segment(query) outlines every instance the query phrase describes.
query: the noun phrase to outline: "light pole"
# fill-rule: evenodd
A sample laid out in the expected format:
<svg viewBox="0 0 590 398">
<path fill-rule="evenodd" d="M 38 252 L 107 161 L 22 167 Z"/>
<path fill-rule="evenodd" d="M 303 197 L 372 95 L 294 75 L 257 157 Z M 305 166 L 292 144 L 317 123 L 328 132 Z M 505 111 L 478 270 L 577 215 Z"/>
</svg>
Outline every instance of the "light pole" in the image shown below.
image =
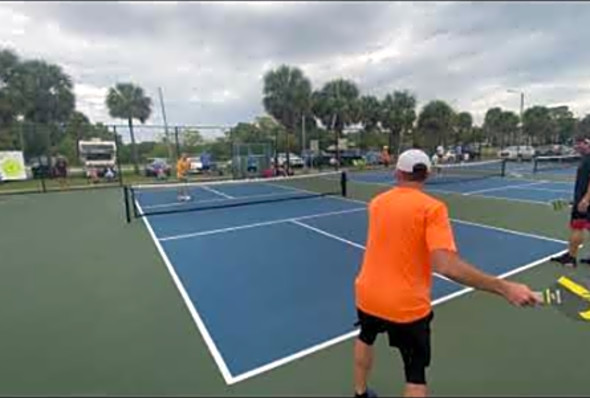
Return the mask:
<svg viewBox="0 0 590 398">
<path fill-rule="evenodd" d="M 520 94 L 520 135 L 518 145 L 520 145 L 524 136 L 524 124 L 523 120 L 524 102 L 524 92 L 519 91 L 511 89 L 508 89 L 507 92 L 510 93 Z"/>
<path fill-rule="evenodd" d="M 161 87 L 158 87 L 158 92 L 161 106 L 164 125 L 165 131 L 165 135 L 167 143 L 168 155 L 169 159 L 172 160 L 172 151 L 170 138 L 169 136 L 167 120 L 166 115 L 164 103 L 162 90 Z"/>
<path fill-rule="evenodd" d="M 23 124 L 24 120 L 24 115 L 19 114 L 18 116 L 17 114 L 17 119 L 19 127 L 19 132 L 20 148 L 23 153 L 23 157 L 25 153 L 25 149 L 24 132 L 24 128 Z"/>
</svg>

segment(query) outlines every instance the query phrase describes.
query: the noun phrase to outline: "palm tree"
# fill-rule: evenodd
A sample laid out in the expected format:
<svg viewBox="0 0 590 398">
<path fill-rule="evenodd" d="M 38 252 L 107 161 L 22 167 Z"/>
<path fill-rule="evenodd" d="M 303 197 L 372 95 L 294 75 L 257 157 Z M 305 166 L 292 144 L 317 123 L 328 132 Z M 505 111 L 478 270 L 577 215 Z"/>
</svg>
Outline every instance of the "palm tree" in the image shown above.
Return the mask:
<svg viewBox="0 0 590 398">
<path fill-rule="evenodd" d="M 389 150 L 390 156 L 394 151 L 394 147 L 396 147 L 395 152 L 399 154 L 399 149 L 401 148 L 402 138 L 411 128 L 416 118 L 416 99 L 414 95 L 407 91 L 396 91 L 392 94 L 388 94 L 382 102 L 382 125 L 390 131 L 389 140 Z"/>
<path fill-rule="evenodd" d="M 368 149 L 366 137 L 374 131 L 379 129 L 379 125 L 382 117 L 382 103 L 374 96 L 368 95 L 360 97 L 360 120 L 363 125 L 363 129 L 360 141 L 360 148 L 364 150 Z"/>
<path fill-rule="evenodd" d="M 455 139 L 456 143 L 461 142 L 466 143 L 472 140 L 473 117 L 469 112 L 461 112 L 456 115 L 455 126 L 455 131 L 456 135 Z"/>
<path fill-rule="evenodd" d="M 299 120 L 304 116 L 309 115 L 311 104 L 311 94 L 312 90 L 310 81 L 299 68 L 282 65 L 278 69 L 267 72 L 264 77 L 263 98 L 263 104 L 266 111 L 285 127 L 287 132 L 286 149 L 286 155 L 287 169 L 291 168 L 289 154 L 290 152 L 289 135 L 294 133 Z M 276 165 L 278 148 L 275 148 L 275 163 Z M 278 142 L 278 137 L 275 137 L 275 146 Z"/>
<path fill-rule="evenodd" d="M 338 79 L 329 82 L 324 85 L 320 91 L 314 93 L 313 98 L 313 112 L 322 122 L 323 126 L 328 126 L 328 129 L 333 128 L 335 133 L 335 144 L 337 164 L 340 165 L 340 156 L 338 142 L 343 130 L 347 127 L 360 121 L 362 112 L 361 105 L 359 98 L 359 90 L 355 83 L 351 81 L 343 79 Z"/>
<path fill-rule="evenodd" d="M 116 86 L 109 89 L 106 101 L 110 116 L 114 118 L 127 119 L 129 127 L 132 146 L 132 154 L 135 173 L 139 175 L 139 168 L 136 143 L 133 128 L 133 119 L 137 119 L 143 124 L 150 116 L 152 103 L 151 98 L 145 95 L 143 89 L 130 83 L 117 83 Z"/>
<path fill-rule="evenodd" d="M 432 152 L 437 145 L 447 146 L 450 133 L 452 132 L 453 122 L 455 117 L 453 109 L 444 101 L 440 100 L 433 100 L 424 106 L 418 118 L 418 128 L 423 136 L 427 148 Z"/>
</svg>

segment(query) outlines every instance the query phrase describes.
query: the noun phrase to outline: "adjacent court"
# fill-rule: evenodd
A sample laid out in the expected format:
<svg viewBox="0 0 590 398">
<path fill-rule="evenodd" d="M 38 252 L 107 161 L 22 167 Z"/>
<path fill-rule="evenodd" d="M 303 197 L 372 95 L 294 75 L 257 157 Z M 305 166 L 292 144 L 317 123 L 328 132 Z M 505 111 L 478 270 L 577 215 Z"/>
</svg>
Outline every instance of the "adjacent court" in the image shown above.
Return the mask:
<svg viewBox="0 0 590 398">
<path fill-rule="evenodd" d="M 427 190 L 432 192 L 451 193 L 469 196 L 476 196 L 541 204 L 545 204 L 558 199 L 571 199 L 573 191 L 574 183 L 569 181 L 551 181 L 540 179 L 514 178 L 508 173 L 503 177 L 493 175 L 487 178 L 472 178 L 467 177 L 442 182 L 429 184 Z M 360 183 L 378 184 L 389 186 L 395 183 L 392 171 L 367 171 L 351 173 L 349 177 L 352 181 Z"/>
<path fill-rule="evenodd" d="M 353 282 L 362 259 L 367 227 L 366 203 L 343 197 L 340 173 L 326 174 L 295 179 L 191 185 L 189 192 L 192 198 L 188 203 L 177 201 L 178 187 L 137 187 L 133 192 L 137 216 L 142 217 L 226 383 L 233 384 L 265 372 L 354 336 L 356 332 Z M 459 249 L 467 260 L 489 273 L 506 276 L 543 262 L 566 247 L 564 241 L 454 219 L 453 225 Z M 520 190 L 501 179 L 477 179 L 456 184 L 457 192 L 471 194 L 475 191 L 487 189 L 497 195 Z M 468 292 L 465 288 L 440 276 L 433 275 L 433 302 L 440 303 Z M 388 184 L 388 173 L 350 173 L 349 180 Z M 536 189 L 535 200 L 542 201 L 548 191 Z M 445 190 L 454 190 L 453 185 L 445 184 Z"/>
</svg>

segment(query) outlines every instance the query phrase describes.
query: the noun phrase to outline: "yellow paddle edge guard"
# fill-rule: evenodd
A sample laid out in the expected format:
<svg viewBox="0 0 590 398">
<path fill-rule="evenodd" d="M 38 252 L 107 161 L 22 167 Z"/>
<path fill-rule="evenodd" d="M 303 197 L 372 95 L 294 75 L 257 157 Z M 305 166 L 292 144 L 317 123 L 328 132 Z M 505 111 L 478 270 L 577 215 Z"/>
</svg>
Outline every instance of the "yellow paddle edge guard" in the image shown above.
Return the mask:
<svg viewBox="0 0 590 398">
<path fill-rule="evenodd" d="M 590 292 L 586 288 L 566 277 L 562 275 L 557 281 L 559 284 L 578 296 L 590 302 Z M 590 309 L 586 311 L 579 312 L 580 317 L 586 320 L 590 320 Z"/>
</svg>

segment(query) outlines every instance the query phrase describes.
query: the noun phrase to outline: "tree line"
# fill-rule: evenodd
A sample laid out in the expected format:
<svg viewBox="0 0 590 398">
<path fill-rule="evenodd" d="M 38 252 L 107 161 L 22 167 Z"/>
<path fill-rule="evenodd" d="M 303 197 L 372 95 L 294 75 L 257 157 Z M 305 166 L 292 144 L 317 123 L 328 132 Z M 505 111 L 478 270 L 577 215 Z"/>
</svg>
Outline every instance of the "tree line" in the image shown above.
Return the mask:
<svg viewBox="0 0 590 398">
<path fill-rule="evenodd" d="M 590 114 L 578 119 L 567 106 L 551 107 L 535 105 L 524 110 L 522 119 L 514 112 L 496 107 L 487 110 L 482 126 L 474 125 L 472 114 L 465 110 L 457 110 L 442 99 L 431 100 L 418 110 L 416 95 L 408 90 L 397 90 L 383 96 L 363 95 L 354 81 L 338 78 L 327 82 L 320 87 L 313 88 L 310 80 L 299 67 L 283 65 L 266 73 L 263 80 L 262 103 L 267 114 L 248 122 L 241 122 L 215 140 L 205 140 L 199 130 L 183 130 L 179 138 L 181 150 L 189 152 L 208 150 L 219 158 L 229 158 L 232 142 L 271 142 L 281 152 L 299 151 L 309 147 L 309 140 L 318 140 L 322 149 L 338 144 L 338 139 L 346 137 L 362 150 L 387 148 L 393 153 L 403 146 L 421 147 L 430 151 L 439 145 L 465 144 L 485 141 L 495 146 L 526 143 L 536 145 L 565 142 L 576 134 L 590 135 Z M 137 172 L 139 163 L 147 156 L 167 157 L 170 153 L 171 138 L 166 136 L 137 144 L 134 129 L 135 120 L 144 125 L 152 115 L 153 101 L 140 86 L 129 82 L 117 83 L 107 91 L 105 102 L 111 117 L 124 120 L 129 128 L 130 144 L 124 144 L 120 134 L 116 135 L 103 123 L 91 123 L 86 115 L 75 109 L 75 97 L 72 80 L 61 67 L 42 60 L 21 59 L 14 51 L 0 49 L 0 150 L 22 149 L 27 159 L 35 156 L 60 153 L 75 162 L 78 158 L 77 141 L 93 137 L 118 140 L 120 158 L 123 163 L 133 163 Z"/>
</svg>

